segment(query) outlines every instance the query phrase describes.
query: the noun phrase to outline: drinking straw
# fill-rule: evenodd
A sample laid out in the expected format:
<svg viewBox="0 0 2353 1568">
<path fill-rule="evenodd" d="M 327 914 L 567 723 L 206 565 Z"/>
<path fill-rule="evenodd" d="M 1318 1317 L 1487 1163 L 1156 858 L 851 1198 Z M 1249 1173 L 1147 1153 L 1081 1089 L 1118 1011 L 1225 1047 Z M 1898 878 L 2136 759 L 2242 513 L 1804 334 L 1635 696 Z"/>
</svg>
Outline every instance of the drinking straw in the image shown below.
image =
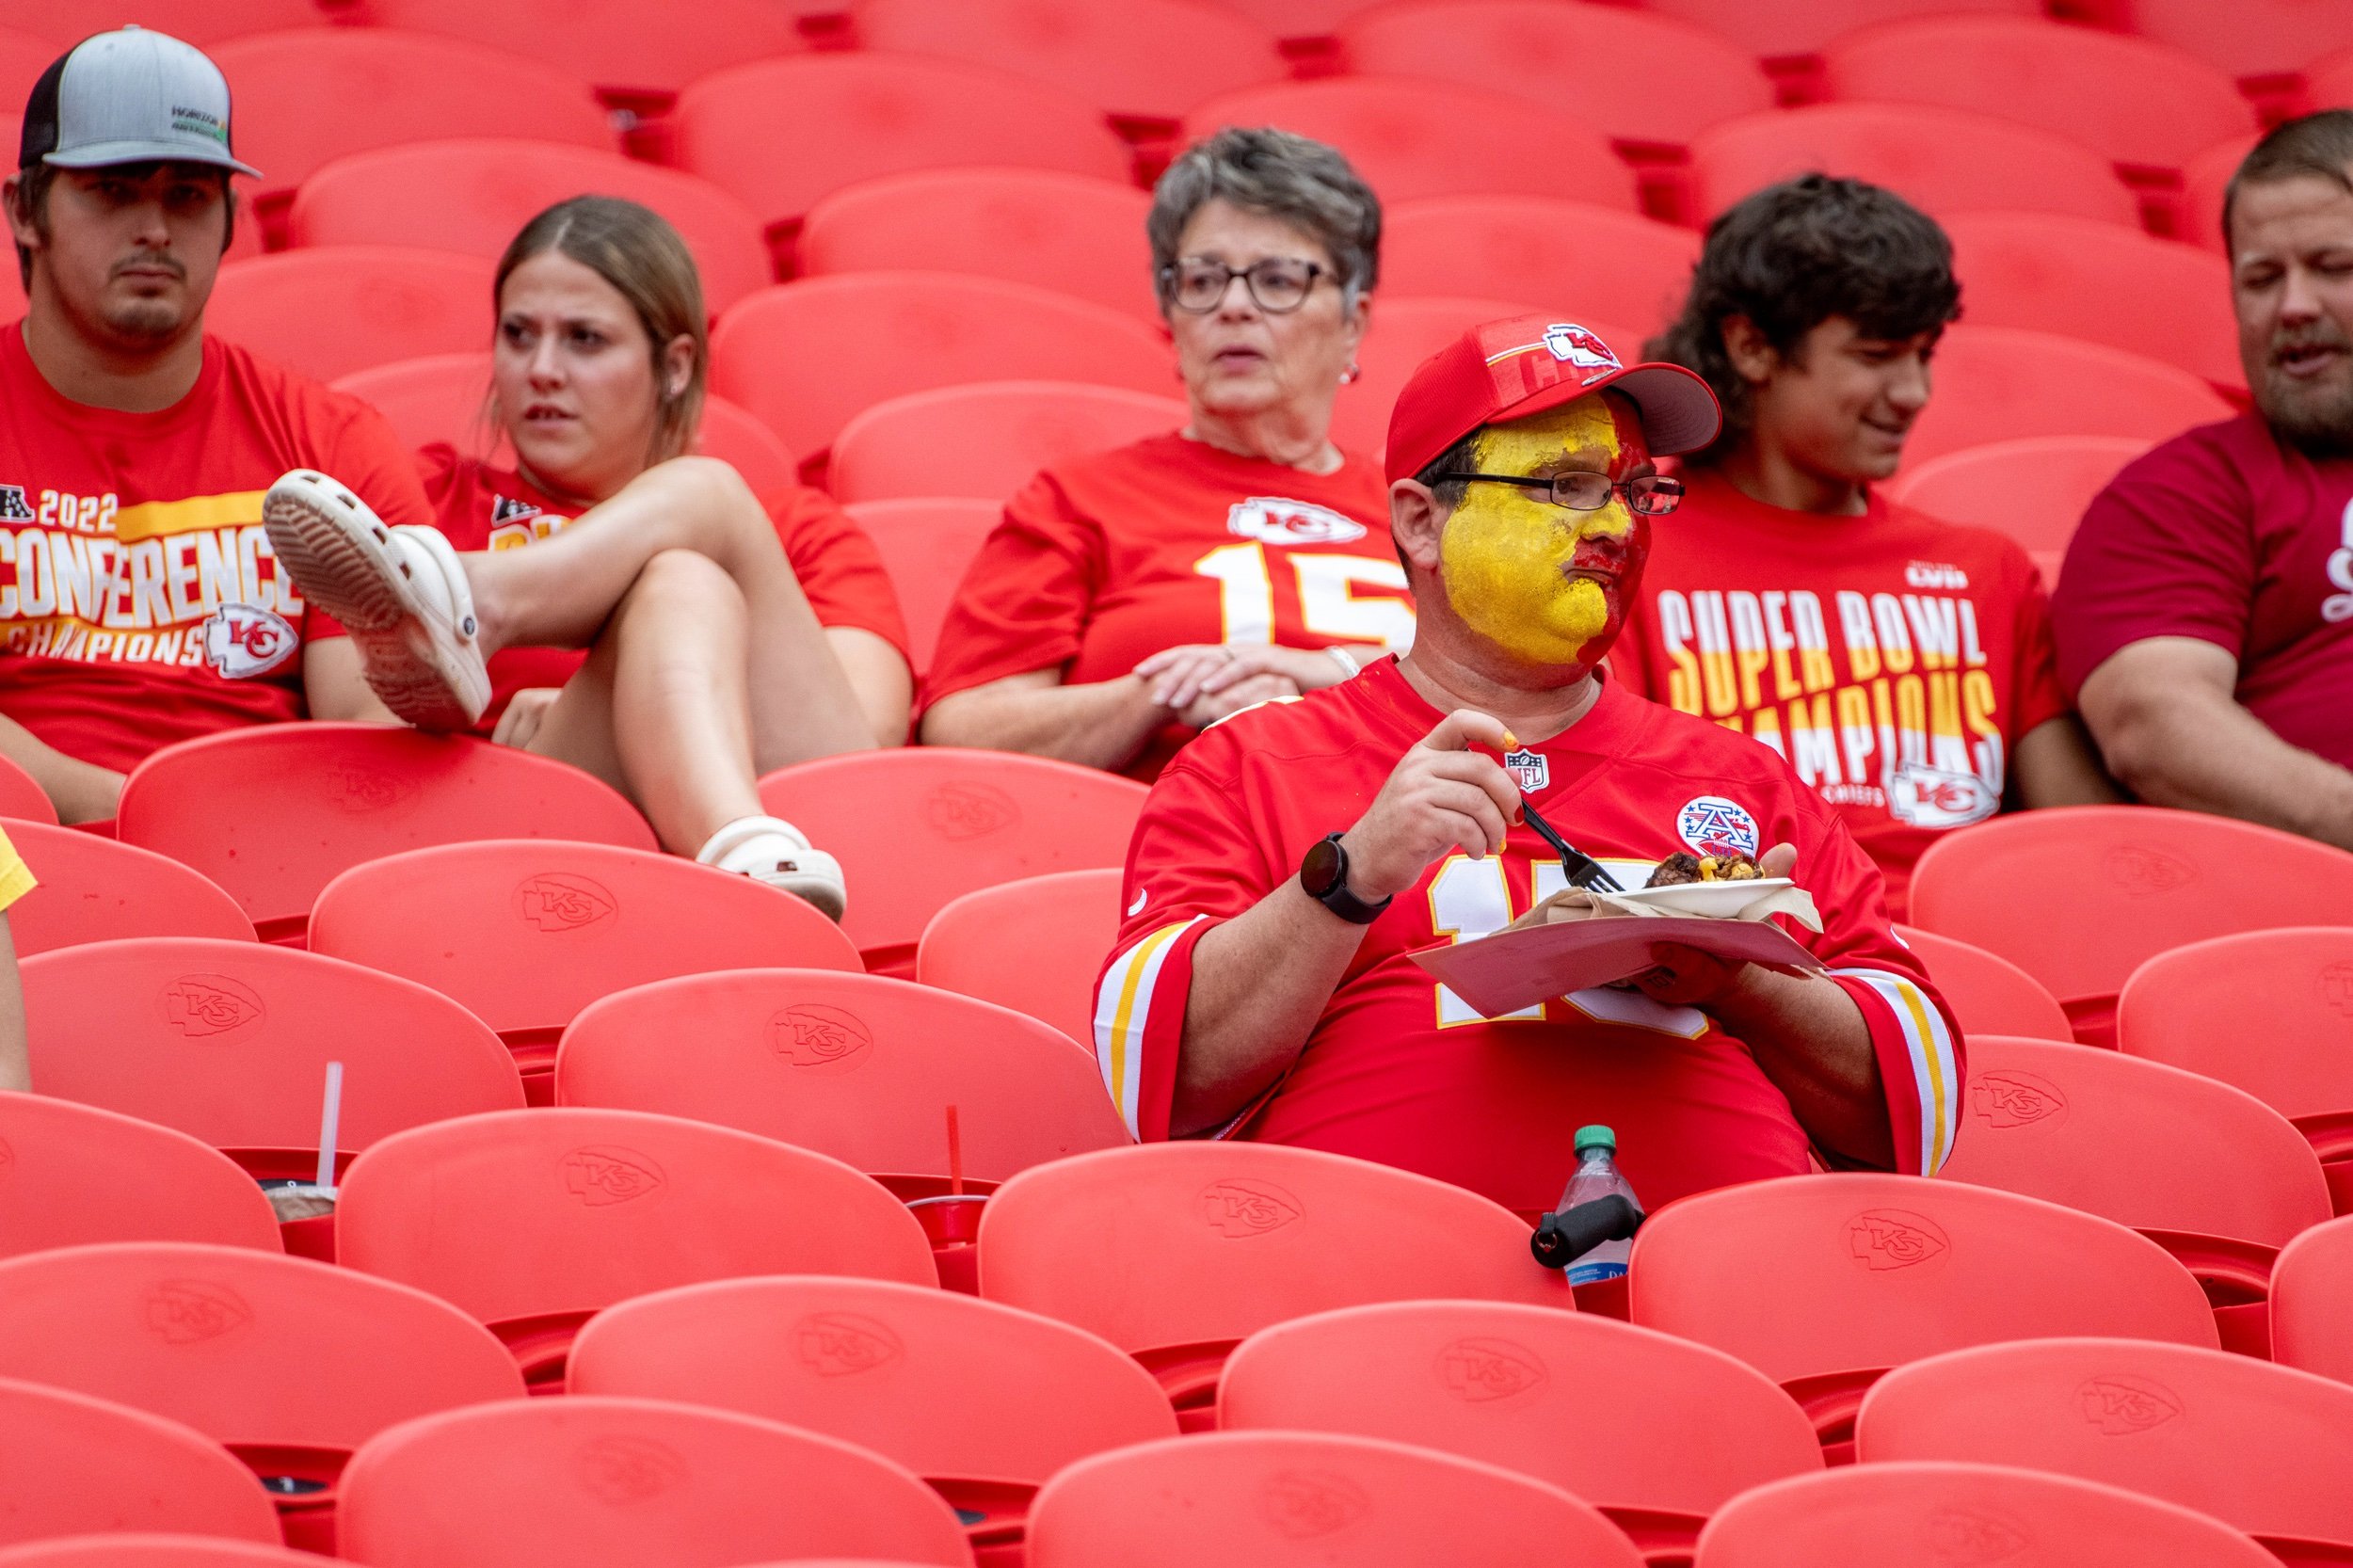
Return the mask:
<svg viewBox="0 0 2353 1568">
<path fill-rule="evenodd" d="M 964 1190 L 958 1108 L 952 1103 L 945 1108 L 951 1194 L 961 1195 Z"/>
<path fill-rule="evenodd" d="M 331 1197 L 335 1192 L 335 1164 L 344 1064 L 331 1060 L 327 1066 L 316 1185 Z"/>
</svg>

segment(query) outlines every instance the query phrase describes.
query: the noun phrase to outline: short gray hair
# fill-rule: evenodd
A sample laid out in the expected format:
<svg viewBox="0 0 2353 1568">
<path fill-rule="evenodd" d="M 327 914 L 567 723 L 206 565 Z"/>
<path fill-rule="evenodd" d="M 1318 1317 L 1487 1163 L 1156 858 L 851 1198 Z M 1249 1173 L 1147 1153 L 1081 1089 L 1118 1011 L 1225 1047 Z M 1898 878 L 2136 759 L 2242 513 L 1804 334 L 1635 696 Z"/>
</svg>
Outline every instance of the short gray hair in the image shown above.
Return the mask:
<svg viewBox="0 0 2353 1568">
<path fill-rule="evenodd" d="M 1317 240 L 1331 256 L 1348 306 L 1376 284 L 1383 214 L 1377 197 L 1336 148 L 1281 129 L 1225 129 L 1186 150 L 1158 181 L 1147 223 L 1156 292 L 1166 304 L 1165 270 L 1176 261 L 1176 248 L 1185 229 L 1199 209 L 1213 199 L 1291 223 Z"/>
<path fill-rule="evenodd" d="M 2283 183 L 2297 178 L 2319 178 L 2353 193 L 2353 179 L 2346 170 L 2353 166 L 2353 111 L 2331 108 L 2283 122 L 2265 135 L 2248 153 L 2227 184 L 2220 218 L 2226 251 L 2232 243 L 2231 226 L 2239 196 L 2249 185 Z"/>
</svg>

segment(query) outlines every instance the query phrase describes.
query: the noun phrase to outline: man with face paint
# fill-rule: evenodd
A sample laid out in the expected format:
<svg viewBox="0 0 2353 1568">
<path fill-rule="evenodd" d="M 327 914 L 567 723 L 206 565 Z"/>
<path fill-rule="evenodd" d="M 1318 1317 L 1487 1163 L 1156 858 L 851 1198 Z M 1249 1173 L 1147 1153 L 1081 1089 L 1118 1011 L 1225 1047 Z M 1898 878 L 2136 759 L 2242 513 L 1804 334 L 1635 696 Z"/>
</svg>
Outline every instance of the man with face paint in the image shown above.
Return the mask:
<svg viewBox="0 0 2353 1568">
<path fill-rule="evenodd" d="M 1948 1152 L 1961 1102 L 1961 1037 L 1919 967 L 1888 929 L 1878 873 L 1828 806 L 1753 740 L 1637 697 L 1598 672 L 1639 586 L 1652 523 L 1680 494 L 1651 459 L 1707 443 L 1719 422 L 1705 384 L 1676 366 L 1623 364 L 1599 338 L 1577 325 L 1527 316 L 1477 328 L 1424 364 L 1400 396 L 1388 437 L 1392 532 L 1421 616 L 1416 647 L 1328 691 L 1244 712 L 1203 733 L 1160 776 L 1140 820 L 1127 868 L 1123 927 L 1096 990 L 1096 1046 L 1113 1099 L 1138 1137 L 1242 1136 L 1365 1157 L 1465 1186 L 1530 1216 L 1551 1205 L 1574 1161 L 1573 1128 L 1601 1121 L 1618 1130 L 1623 1166 L 1648 1202 L 1828 1163 L 1932 1174 Z M 1801 979 L 1666 946 L 1634 987 L 1583 991 L 1503 1018 L 1483 1018 L 1410 961 L 1415 950 L 1490 934 L 1565 885 L 1565 871 L 1522 817 L 1522 800 L 1632 887 L 1671 853 L 1746 852 L 1811 889 L 1828 928 L 1805 940 L 1831 972 Z"/>
</svg>

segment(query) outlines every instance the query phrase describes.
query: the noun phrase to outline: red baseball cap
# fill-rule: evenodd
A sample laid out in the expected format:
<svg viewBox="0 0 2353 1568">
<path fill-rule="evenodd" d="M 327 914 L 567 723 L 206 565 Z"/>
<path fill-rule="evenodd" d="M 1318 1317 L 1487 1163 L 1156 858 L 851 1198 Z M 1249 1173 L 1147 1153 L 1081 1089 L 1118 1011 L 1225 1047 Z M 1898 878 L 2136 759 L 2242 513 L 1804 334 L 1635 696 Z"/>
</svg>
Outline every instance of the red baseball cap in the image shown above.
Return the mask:
<svg viewBox="0 0 2353 1568">
<path fill-rule="evenodd" d="M 1478 326 L 1421 364 L 1397 397 L 1389 427 L 1385 468 L 1389 480 L 1411 477 L 1480 425 L 1522 418 L 1607 389 L 1615 389 L 1636 404 L 1650 450 L 1659 456 L 1707 446 L 1721 429 L 1721 411 L 1712 392 L 1701 377 L 1682 366 L 1661 363 L 1625 364 L 1598 335 L 1582 326 L 1540 315 L 1527 315 Z"/>
</svg>

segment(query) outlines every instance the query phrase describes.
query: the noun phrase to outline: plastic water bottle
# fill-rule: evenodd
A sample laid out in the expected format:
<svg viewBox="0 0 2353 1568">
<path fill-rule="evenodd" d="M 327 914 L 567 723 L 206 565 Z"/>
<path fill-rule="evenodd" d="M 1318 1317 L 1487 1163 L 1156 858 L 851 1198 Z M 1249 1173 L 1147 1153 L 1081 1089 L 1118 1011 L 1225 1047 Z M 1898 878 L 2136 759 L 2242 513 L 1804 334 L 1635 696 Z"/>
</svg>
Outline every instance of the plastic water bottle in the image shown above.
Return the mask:
<svg viewBox="0 0 2353 1568">
<path fill-rule="evenodd" d="M 1564 1211 L 1613 1194 L 1621 1194 L 1639 1209 L 1640 1206 L 1632 1189 L 1614 1164 L 1616 1139 L 1609 1126 L 1592 1125 L 1577 1128 L 1574 1141 L 1578 1165 L 1563 1193 L 1560 1207 Z M 1602 1242 L 1571 1259 L 1566 1273 L 1570 1285 L 1582 1285 L 1626 1275 L 1632 1240 L 1622 1239 Z"/>
</svg>

